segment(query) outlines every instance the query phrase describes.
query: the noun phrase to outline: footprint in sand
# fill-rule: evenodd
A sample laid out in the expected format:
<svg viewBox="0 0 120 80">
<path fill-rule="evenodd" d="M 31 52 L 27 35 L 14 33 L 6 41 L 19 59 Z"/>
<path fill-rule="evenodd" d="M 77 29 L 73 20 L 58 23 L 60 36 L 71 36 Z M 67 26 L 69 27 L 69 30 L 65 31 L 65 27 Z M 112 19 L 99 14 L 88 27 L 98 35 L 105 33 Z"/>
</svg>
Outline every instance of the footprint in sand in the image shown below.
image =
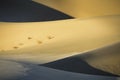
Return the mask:
<svg viewBox="0 0 120 80">
<path fill-rule="evenodd" d="M 12 48 L 17 49 L 20 47 L 15 46 Z"/>
<path fill-rule="evenodd" d="M 38 40 L 37 42 L 38 44 L 42 44 L 43 42 Z"/>
<path fill-rule="evenodd" d="M 56 37 L 53 36 L 48 36 L 48 39 L 52 39 Z"/>
<path fill-rule="evenodd" d="M 28 37 L 28 40 L 31 40 L 32 38 L 33 37 Z"/>
<path fill-rule="evenodd" d="M 2 52 L 6 51 L 2 49 L 3 50 L 0 50 Z"/>
<path fill-rule="evenodd" d="M 19 43 L 20 46 L 24 45 L 24 43 Z"/>
</svg>

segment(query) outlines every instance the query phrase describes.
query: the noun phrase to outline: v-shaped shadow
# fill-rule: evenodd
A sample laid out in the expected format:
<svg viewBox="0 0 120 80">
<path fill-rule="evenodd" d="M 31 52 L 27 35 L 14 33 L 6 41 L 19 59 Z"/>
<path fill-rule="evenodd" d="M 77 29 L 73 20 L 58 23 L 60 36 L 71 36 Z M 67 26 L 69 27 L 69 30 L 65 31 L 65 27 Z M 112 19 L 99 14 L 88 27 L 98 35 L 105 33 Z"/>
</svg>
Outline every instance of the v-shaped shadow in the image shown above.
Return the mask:
<svg viewBox="0 0 120 80">
<path fill-rule="evenodd" d="M 43 21 L 47 21 L 58 20 L 69 19 L 74 18 L 70 16 L 54 9 L 48 7 L 44 5 L 40 4 L 36 2 L 34 2 L 31 0 L 3 0 L 1 1 L 0 2 L 0 21 L 3 22 L 34 22 Z"/>
</svg>

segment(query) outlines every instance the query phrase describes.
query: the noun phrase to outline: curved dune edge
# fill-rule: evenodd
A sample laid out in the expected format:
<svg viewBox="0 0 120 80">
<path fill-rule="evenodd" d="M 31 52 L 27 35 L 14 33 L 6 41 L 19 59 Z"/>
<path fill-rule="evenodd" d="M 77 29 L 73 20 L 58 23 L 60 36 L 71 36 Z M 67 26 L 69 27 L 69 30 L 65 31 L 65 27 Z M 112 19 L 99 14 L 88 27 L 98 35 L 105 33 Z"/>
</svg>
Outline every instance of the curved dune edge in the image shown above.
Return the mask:
<svg viewBox="0 0 120 80">
<path fill-rule="evenodd" d="M 119 35 L 120 35 L 119 30 L 120 30 L 119 26 L 120 26 L 119 20 L 120 22 L 120 16 L 106 16 L 102 17 L 83 20 L 76 19 L 68 20 L 56 21 L 46 22 L 28 23 L 0 23 L 0 34 L 1 38 L 0 47 L 1 50 L 11 50 L 15 49 L 13 47 L 21 45 L 20 49 L 21 48 L 30 46 L 38 44 L 34 41 L 40 41 L 46 44 L 51 43 L 56 43 L 64 41 L 64 43 L 69 42 L 69 43 L 75 41 L 73 40 L 77 41 L 78 44 L 83 42 L 84 42 L 84 44 L 88 43 L 89 44 L 94 43 L 93 45 L 102 44 L 106 42 L 106 45 L 110 40 L 110 44 L 112 42 L 118 41 L 120 40 Z M 90 47 L 89 46 L 89 45 L 86 46 Z M 78 42 L 79 40 L 79 43 Z"/>
<path fill-rule="evenodd" d="M 86 51 L 102 47 L 110 44 L 115 43 L 120 41 L 120 32 L 119 34 L 120 29 L 120 25 L 119 20 L 120 22 L 120 16 L 106 16 L 104 17 L 94 18 L 85 20 L 81 20 L 77 19 L 69 20 L 57 21 L 47 22 L 27 23 L 0 23 L 1 27 L 0 28 L 0 34 L 1 38 L 0 45 L 1 52 L 0 53 L 0 57 L 3 58 L 15 60 L 31 62 L 32 63 L 36 63 L 38 64 L 45 63 L 57 60 L 68 56 L 77 54 L 80 52 Z"/>
<path fill-rule="evenodd" d="M 70 0 L 72 1 L 68 0 L 58 0 L 60 1 L 56 0 L 33 0 L 33 1 L 44 4 L 51 7 L 61 11 L 70 15 L 77 18 L 87 18 L 95 16 L 115 15 L 120 15 L 120 8 L 119 10 L 120 4 L 120 0 L 96 0 L 98 1 L 94 0 L 74 0 L 76 1 Z"/>
<path fill-rule="evenodd" d="M 90 74 L 97 75 L 112 76 L 120 76 L 120 69 L 119 71 L 120 66 L 119 61 L 120 63 L 120 57 L 119 59 L 120 53 L 120 42 L 118 43 L 117 43 L 110 45 L 106 47 L 104 47 L 94 50 L 86 52 L 84 52 L 81 54 L 74 55 L 70 57 L 66 57 L 62 59 L 61 59 L 51 62 L 44 64 L 41 65 L 44 66 L 56 69 L 67 71 L 79 73 Z"/>
<path fill-rule="evenodd" d="M 12 61 L 2 60 L 0 60 L 0 68 L 1 66 L 0 70 L 2 69 L 6 69 L 1 72 L 3 73 L 0 73 L 0 79 L 5 80 L 36 80 L 40 79 L 45 80 L 65 80 L 63 79 L 72 80 L 89 80 L 87 79 L 96 80 L 114 80 L 119 79 L 119 77 L 101 76 L 92 75 L 80 74 L 69 72 L 58 70 L 53 69 L 45 67 L 34 65 L 35 64 L 24 63 Z M 9 63 L 9 67 L 7 66 Z M 5 75 L 2 74 L 4 73 Z M 22 72 L 22 76 L 21 74 Z"/>
<path fill-rule="evenodd" d="M 52 8 L 46 6 L 42 4 L 40 4 L 31 0 L 11 0 L 9 1 L 1 1 L 0 4 L 0 22 L 37 22 L 48 21 L 63 20 L 67 19 L 71 19 L 74 18 L 66 14 Z"/>
</svg>

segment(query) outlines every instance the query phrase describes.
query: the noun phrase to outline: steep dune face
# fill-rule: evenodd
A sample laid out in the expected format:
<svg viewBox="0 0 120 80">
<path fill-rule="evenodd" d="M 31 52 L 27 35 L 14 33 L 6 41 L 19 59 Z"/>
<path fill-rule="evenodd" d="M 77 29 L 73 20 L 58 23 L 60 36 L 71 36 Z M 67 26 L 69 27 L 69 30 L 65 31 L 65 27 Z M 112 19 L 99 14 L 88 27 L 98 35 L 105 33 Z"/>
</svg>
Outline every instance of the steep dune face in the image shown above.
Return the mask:
<svg viewBox="0 0 120 80">
<path fill-rule="evenodd" d="M 5 0 L 4 1 L 0 1 L 0 21 L 3 22 L 32 22 L 45 21 L 58 20 L 67 19 L 71 19 L 72 17 L 68 15 L 54 9 L 53 9 L 41 4 L 39 4 L 30 0 L 7 0 L 7 1 Z"/>
<path fill-rule="evenodd" d="M 99 75 L 105 75 L 103 76 L 107 75 L 112 76 L 112 74 L 119 75 L 120 77 L 120 57 L 119 59 L 120 53 L 120 43 L 115 43 L 117 44 L 110 45 L 110 46 L 95 50 L 91 51 L 85 53 L 70 57 L 59 60 L 52 62 L 44 64 L 42 65 L 44 66 L 51 67 L 51 68 L 63 70 L 68 71 L 80 73 L 90 74 Z"/>
<path fill-rule="evenodd" d="M 120 8 L 119 10 L 120 4 L 120 0 L 74 0 L 76 1 L 72 0 L 32 0 L 34 1 L 45 4 L 49 6 L 64 12 L 68 14 L 77 18 L 86 18 L 96 16 L 111 15 L 116 15 L 120 14 Z"/>
<path fill-rule="evenodd" d="M 120 57 L 119 59 L 120 55 L 120 43 L 116 43 L 116 44 L 106 47 L 99 49 L 91 52 L 85 53 L 87 54 L 83 54 L 82 53 L 81 58 L 87 62 L 94 67 L 98 69 L 102 69 L 101 70 L 116 74 L 120 75 L 120 68 L 119 70 L 120 66 Z"/>
</svg>

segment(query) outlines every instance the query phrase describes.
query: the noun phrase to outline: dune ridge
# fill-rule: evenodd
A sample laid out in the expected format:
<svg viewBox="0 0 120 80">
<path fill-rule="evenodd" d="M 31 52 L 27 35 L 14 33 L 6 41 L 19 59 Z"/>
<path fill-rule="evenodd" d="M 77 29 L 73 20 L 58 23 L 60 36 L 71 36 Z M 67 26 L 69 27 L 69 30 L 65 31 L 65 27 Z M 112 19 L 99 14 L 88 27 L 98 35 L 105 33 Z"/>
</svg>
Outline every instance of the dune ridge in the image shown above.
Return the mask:
<svg viewBox="0 0 120 80">
<path fill-rule="evenodd" d="M 51 68 L 63 70 L 68 71 L 80 73 L 92 74 L 96 75 L 94 74 L 99 75 L 106 75 L 110 76 L 113 74 L 118 75 L 120 76 L 120 72 L 119 70 L 120 66 L 119 61 L 120 63 L 120 57 L 119 59 L 120 53 L 120 43 L 116 43 L 116 44 L 108 46 L 109 47 L 106 47 L 95 50 L 81 54 L 76 55 L 71 57 L 69 57 L 55 61 L 48 63 L 42 65 L 48 67 L 50 67 Z M 101 72 L 99 71 L 100 69 L 101 71 Z M 107 72 L 104 72 L 105 71 Z M 111 72 L 111 75 L 110 74 Z"/>
<path fill-rule="evenodd" d="M 68 0 L 58 0 L 60 1 L 56 0 L 33 0 L 33 1 L 44 4 L 53 8 L 59 10 L 68 14 L 76 18 L 83 18 L 81 19 L 89 18 L 97 16 L 101 16 L 116 15 L 120 15 L 120 8 L 119 10 L 120 4 L 120 0 L 96 0 L 98 1 L 94 0 L 74 0 L 76 1 L 70 0 L 72 1 Z"/>
<path fill-rule="evenodd" d="M 95 49 L 111 44 L 115 43 L 120 41 L 120 32 L 119 34 L 120 29 L 120 25 L 119 20 L 120 22 L 120 16 L 106 16 L 102 17 L 98 17 L 90 19 L 79 20 L 79 19 L 66 20 L 58 21 L 43 22 L 29 23 L 0 23 L 0 34 L 1 38 L 0 47 L 1 51 L 0 54 L 0 58 L 12 59 L 13 60 L 23 61 L 40 64 L 42 63 L 46 63 L 60 59 L 66 57 L 77 54 L 79 54 L 79 52 L 82 52 L 90 50 Z M 66 24 L 68 25 L 70 26 L 66 26 Z"/>
</svg>

